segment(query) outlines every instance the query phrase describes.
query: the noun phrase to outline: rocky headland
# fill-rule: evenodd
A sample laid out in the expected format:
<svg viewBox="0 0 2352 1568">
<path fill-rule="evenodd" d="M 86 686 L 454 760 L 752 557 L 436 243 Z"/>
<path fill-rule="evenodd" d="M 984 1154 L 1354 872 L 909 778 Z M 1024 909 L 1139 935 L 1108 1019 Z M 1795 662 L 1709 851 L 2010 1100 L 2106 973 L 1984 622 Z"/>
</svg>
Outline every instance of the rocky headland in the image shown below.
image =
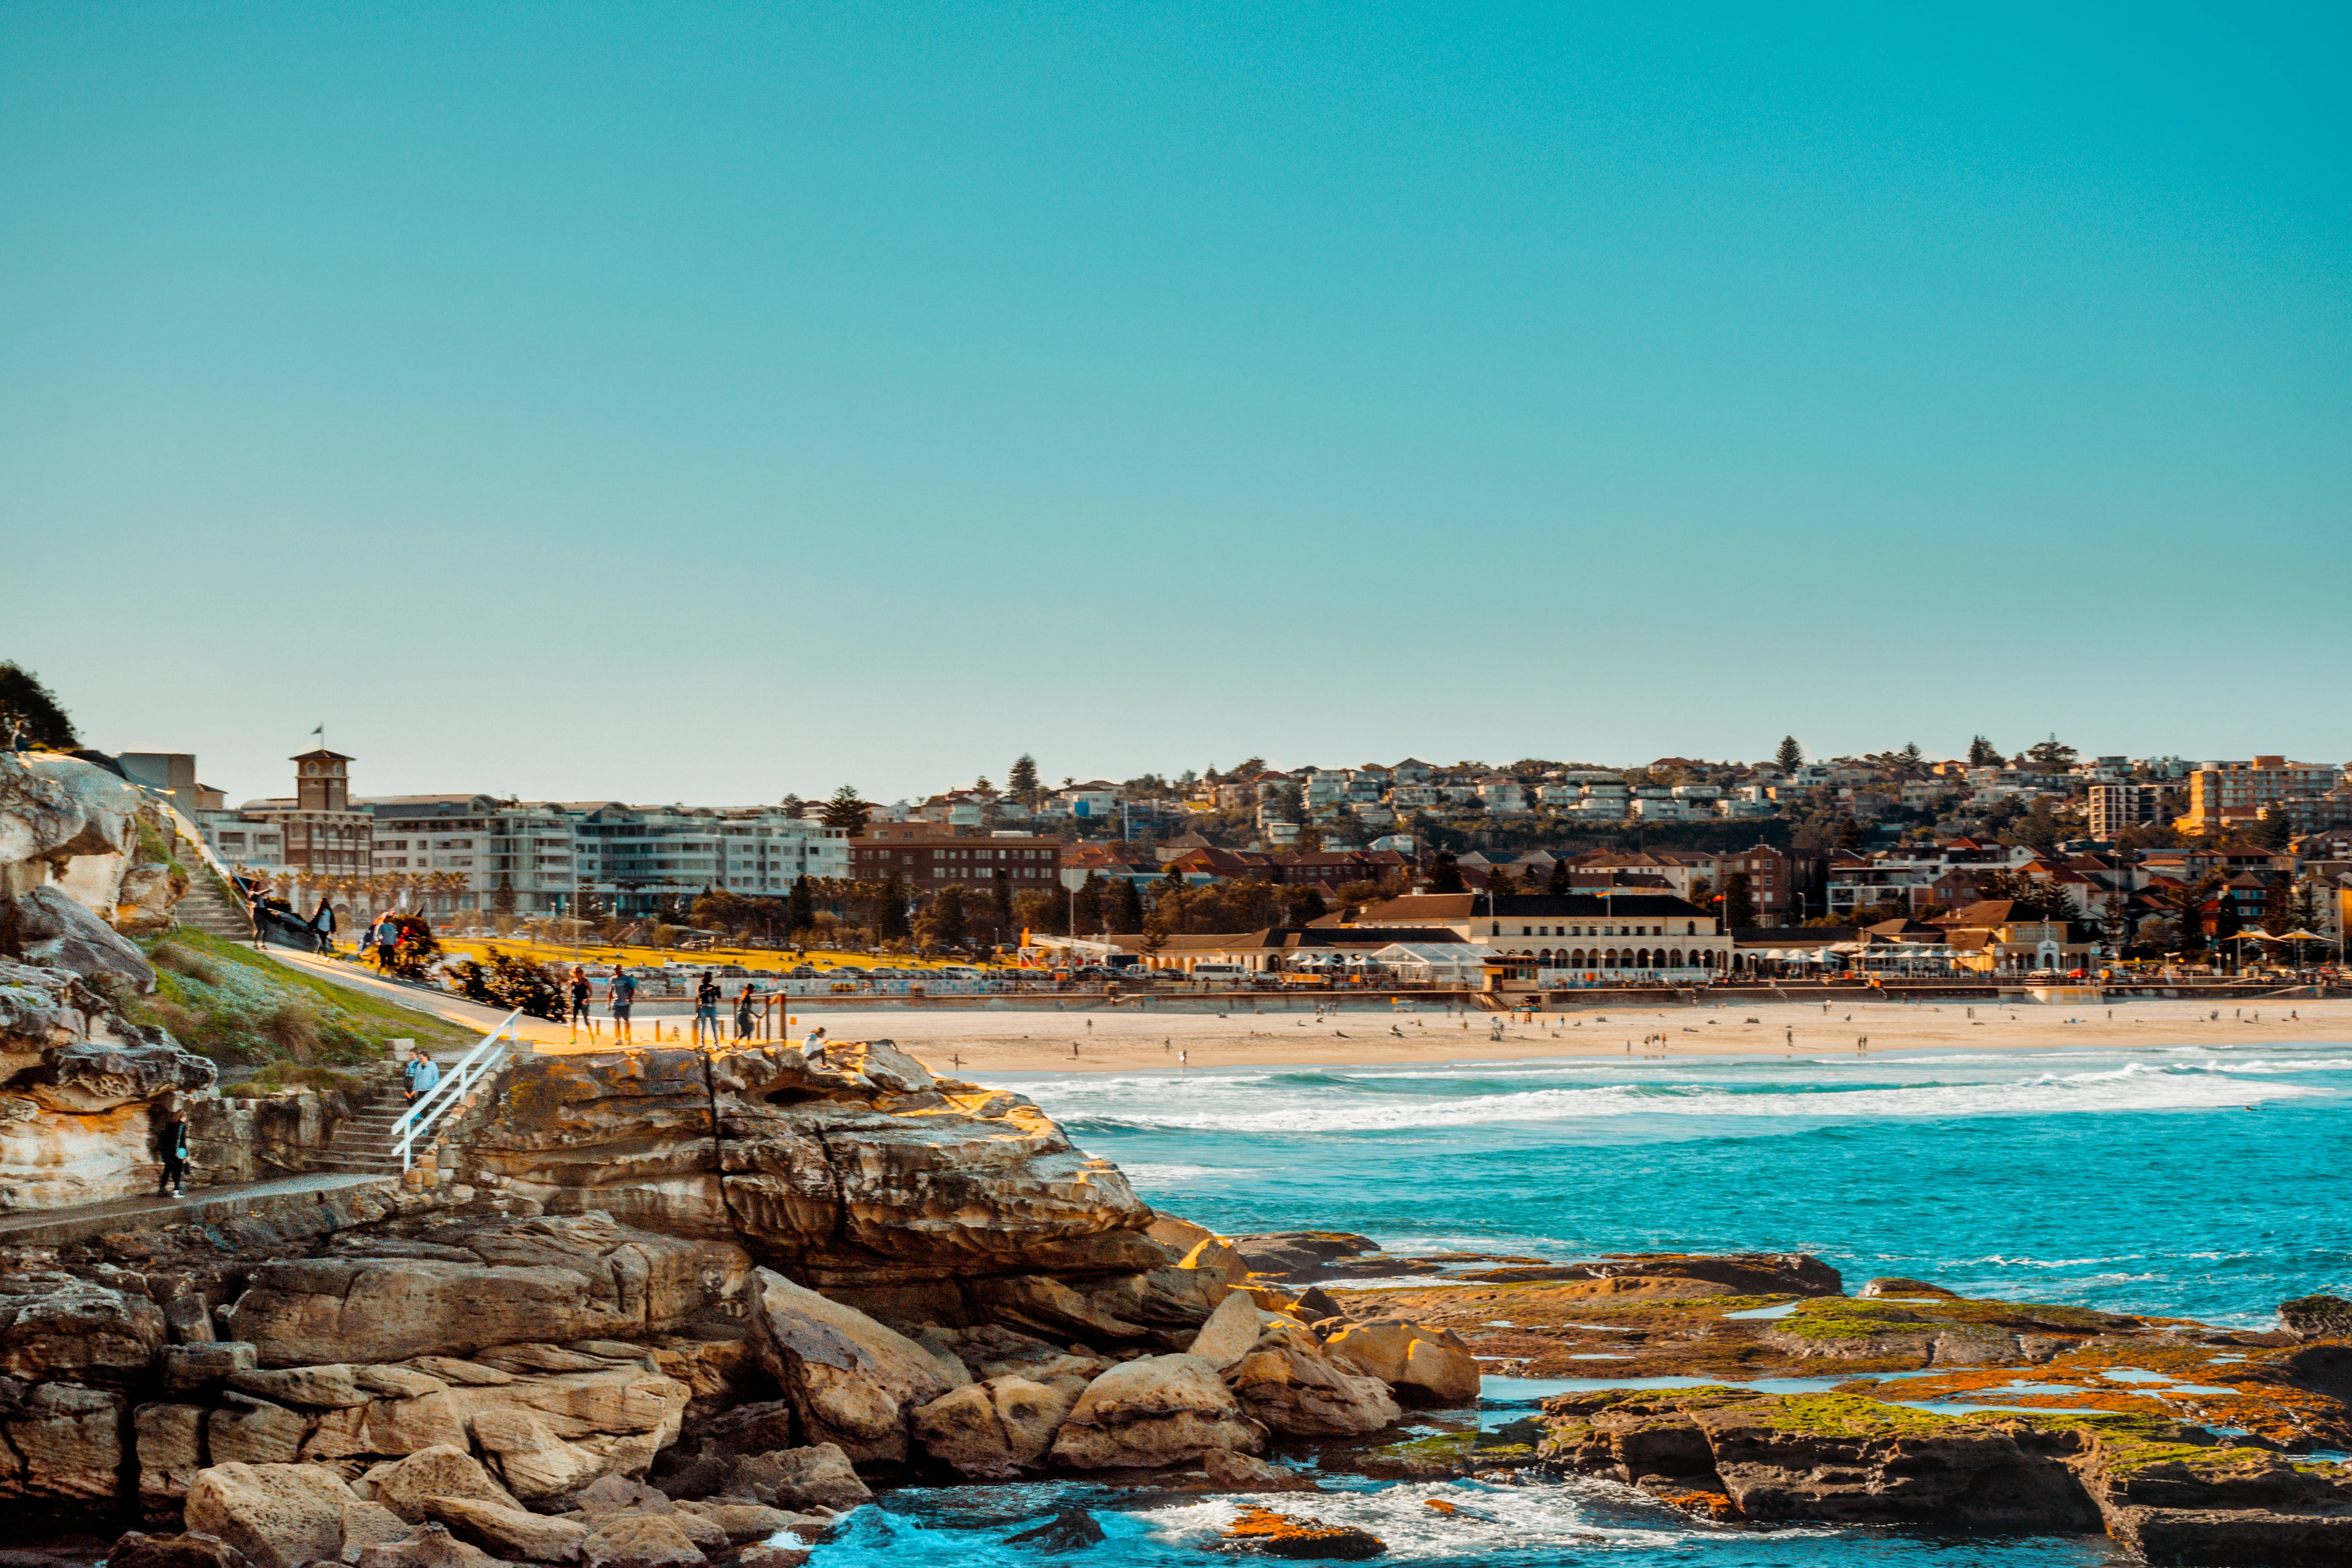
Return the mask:
<svg viewBox="0 0 2352 1568">
<path fill-rule="evenodd" d="M 1809 1521 L 2109 1534 L 2156 1562 L 2294 1565 L 2352 1561 L 2352 1478 L 2327 1456 L 2352 1442 L 2352 1307 L 2330 1296 L 2289 1302 L 2269 1334 L 2062 1306 L 1963 1300 L 1924 1280 L 1846 1281 L 1808 1256 L 1390 1257 L 1363 1237 L 1313 1230 L 1232 1237 L 1155 1211 L 1024 1097 L 944 1077 L 885 1040 L 835 1045 L 817 1066 L 782 1047 L 514 1057 L 478 1089 L 408 1173 L 236 1218 L 84 1226 L 73 1241 L 0 1246 L 0 1497 L 26 1517 L 115 1531 L 114 1568 L 307 1568 L 310 1563 L 787 1568 L 881 1489 L 947 1482 L 1080 1478 L 1138 1504 L 1187 1491 L 1247 1498 L 1221 1546 L 1254 1555 L 1352 1560 L 1383 1549 L 1297 1494 L 1381 1478 L 1593 1476 L 1726 1530 Z M 84 763 L 0 757 L 0 1191 L 8 1207 L 66 1211 L 153 1183 L 152 1123 L 163 1103 L 220 1108 L 214 1063 L 140 1015 L 156 978 L 139 943 L 169 930 L 172 876 L 146 876 L 157 826 Z M 1563 1394 L 1498 1427 L 1478 1418 L 1482 1374 L 1694 1379 L 1695 1387 Z M 288 1092 L 279 1110 L 212 1110 L 225 1140 L 316 1152 L 328 1109 Z M 1006 1534 L 1015 1550 L 1067 1551 L 1100 1536 L 1081 1510 Z M 1818 1393 L 1765 1394 L 1746 1384 L 1814 1379 Z"/>
</svg>

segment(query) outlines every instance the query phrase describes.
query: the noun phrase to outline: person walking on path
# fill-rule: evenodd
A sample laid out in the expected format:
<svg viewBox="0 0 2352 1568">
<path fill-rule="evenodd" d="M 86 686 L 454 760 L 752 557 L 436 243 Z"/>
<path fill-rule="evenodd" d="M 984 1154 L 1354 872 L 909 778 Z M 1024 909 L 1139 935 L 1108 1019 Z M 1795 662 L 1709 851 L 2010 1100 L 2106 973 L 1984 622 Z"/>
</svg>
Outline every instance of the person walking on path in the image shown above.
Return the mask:
<svg viewBox="0 0 2352 1568">
<path fill-rule="evenodd" d="M 380 973 L 389 974 L 393 972 L 394 952 L 400 933 L 399 929 L 389 913 L 380 918 L 371 933 L 373 941 Z"/>
<path fill-rule="evenodd" d="M 693 1037 L 696 1044 L 717 1044 L 719 1040 L 719 1010 L 721 992 L 711 971 L 705 970 L 696 984 Z"/>
<path fill-rule="evenodd" d="M 335 949 L 331 939 L 336 927 L 336 919 L 331 902 L 322 896 L 309 923 L 313 937 L 316 952 L 323 955 L 333 955 Z"/>
<path fill-rule="evenodd" d="M 162 1170 L 157 1195 L 181 1195 L 184 1184 L 188 1156 L 188 1126 L 179 1101 L 175 1097 L 167 1103 L 161 1132 Z"/>
<path fill-rule="evenodd" d="M 410 1058 L 403 1064 L 405 1101 L 413 1106 L 441 1081 L 439 1069 L 420 1046 L 412 1046 Z"/>
<path fill-rule="evenodd" d="M 579 1027 L 583 1020 L 587 1023 L 593 1041 L 596 1036 L 597 1025 L 591 1010 L 593 986 L 581 965 L 573 965 L 569 981 L 569 1022 L 572 1039 L 576 1041 Z"/>
<path fill-rule="evenodd" d="M 611 1013 L 615 1024 L 615 1043 L 634 1043 L 631 1016 L 636 989 L 635 981 L 616 963 L 609 983 L 608 998 Z"/>
</svg>

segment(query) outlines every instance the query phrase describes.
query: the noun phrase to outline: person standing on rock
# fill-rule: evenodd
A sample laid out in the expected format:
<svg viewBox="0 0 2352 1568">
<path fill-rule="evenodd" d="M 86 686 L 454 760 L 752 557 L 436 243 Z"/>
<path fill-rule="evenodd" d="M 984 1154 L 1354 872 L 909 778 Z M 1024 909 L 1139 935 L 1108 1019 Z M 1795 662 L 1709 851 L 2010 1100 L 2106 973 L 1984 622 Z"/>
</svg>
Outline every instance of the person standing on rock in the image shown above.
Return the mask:
<svg viewBox="0 0 2352 1568">
<path fill-rule="evenodd" d="M 180 1103 L 175 1096 L 166 1103 L 164 1120 L 161 1131 L 162 1173 L 157 1195 L 181 1195 L 184 1184 L 188 1155 L 188 1127 Z"/>
<path fill-rule="evenodd" d="M 627 974 L 624 967 L 616 963 L 609 985 L 609 1005 L 615 1026 L 616 1043 L 633 1043 L 633 1029 L 631 1016 L 636 987 L 634 979 Z"/>
<path fill-rule="evenodd" d="M 740 1040 L 751 1038 L 754 1033 L 757 1000 L 753 984 L 746 981 L 735 1002 L 735 1037 Z"/>
<path fill-rule="evenodd" d="M 813 1068 L 824 1066 L 826 1030 L 821 1026 L 812 1028 L 804 1037 L 803 1045 L 803 1066 Z"/>
<path fill-rule="evenodd" d="M 583 1020 L 588 1024 L 593 1040 L 597 1033 L 596 1024 L 591 1010 L 593 985 L 581 965 L 574 965 L 569 982 L 570 1022 L 571 1038 L 576 1040 L 579 1026 Z"/>
<path fill-rule="evenodd" d="M 717 1044 L 719 1040 L 719 1008 L 721 992 L 711 971 L 705 970 L 696 984 L 693 1034 L 696 1044 Z"/>
</svg>

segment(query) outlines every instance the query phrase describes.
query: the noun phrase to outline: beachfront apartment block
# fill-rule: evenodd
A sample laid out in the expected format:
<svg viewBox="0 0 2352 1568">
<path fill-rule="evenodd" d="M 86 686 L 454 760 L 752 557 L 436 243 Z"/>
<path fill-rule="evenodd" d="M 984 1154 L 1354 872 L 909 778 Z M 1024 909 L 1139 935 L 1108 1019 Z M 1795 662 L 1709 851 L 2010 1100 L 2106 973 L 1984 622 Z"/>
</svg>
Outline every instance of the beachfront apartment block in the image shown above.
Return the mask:
<svg viewBox="0 0 2352 1568">
<path fill-rule="evenodd" d="M 2247 761 L 2204 761 L 2189 773 L 2189 808 L 2174 825 L 2184 833 L 2204 835 L 2247 826 L 2262 816 L 2266 807 L 2284 806 L 2290 799 L 2324 796 L 2339 783 L 2343 771 L 2338 765 L 2293 762 L 2281 755 L 2257 755 Z"/>
</svg>

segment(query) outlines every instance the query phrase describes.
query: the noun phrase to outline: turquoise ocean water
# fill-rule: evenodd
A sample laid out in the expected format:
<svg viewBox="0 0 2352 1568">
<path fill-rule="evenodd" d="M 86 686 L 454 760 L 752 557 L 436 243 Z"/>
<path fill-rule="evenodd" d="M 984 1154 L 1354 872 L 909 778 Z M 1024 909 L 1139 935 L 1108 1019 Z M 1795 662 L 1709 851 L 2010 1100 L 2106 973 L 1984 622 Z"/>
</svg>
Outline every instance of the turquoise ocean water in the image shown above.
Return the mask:
<svg viewBox="0 0 2352 1568">
<path fill-rule="evenodd" d="M 1483 1061 L 1378 1068 L 1316 1067 L 988 1079 L 1036 1098 L 1086 1149 L 1118 1162 L 1153 1205 L 1227 1232 L 1310 1227 L 1360 1231 L 1395 1250 L 1470 1249 L 1569 1257 L 1614 1250 L 1803 1250 L 1840 1267 L 1852 1287 L 1879 1273 L 1922 1277 L 1969 1294 L 2099 1306 L 2251 1327 L 2270 1324 L 2277 1300 L 2322 1289 L 2352 1293 L 2351 1047 L 2294 1044 L 1840 1058 Z M 1498 1568 L 1665 1556 L 1721 1568 L 1758 1565 L 2073 1564 L 2121 1561 L 2099 1540 L 1967 1541 L 1878 1531 L 1726 1531 L 1691 1523 L 1621 1488 L 1571 1480 L 1512 1488 L 1356 1483 L 1311 1510 L 1381 1533 L 1395 1561 Z M 1045 1485 L 894 1492 L 817 1554 L 820 1566 L 1034 1562 L 1002 1538 L 1068 1506 L 1091 1506 L 1108 1539 L 1068 1562 L 1193 1563 L 1232 1506 L 1222 1499 L 1129 1508 L 1078 1487 Z M 1535 1391 L 1490 1383 L 1491 1419 Z M 1451 1519 L 1421 1506 L 1434 1495 L 1457 1503 Z"/>
</svg>

